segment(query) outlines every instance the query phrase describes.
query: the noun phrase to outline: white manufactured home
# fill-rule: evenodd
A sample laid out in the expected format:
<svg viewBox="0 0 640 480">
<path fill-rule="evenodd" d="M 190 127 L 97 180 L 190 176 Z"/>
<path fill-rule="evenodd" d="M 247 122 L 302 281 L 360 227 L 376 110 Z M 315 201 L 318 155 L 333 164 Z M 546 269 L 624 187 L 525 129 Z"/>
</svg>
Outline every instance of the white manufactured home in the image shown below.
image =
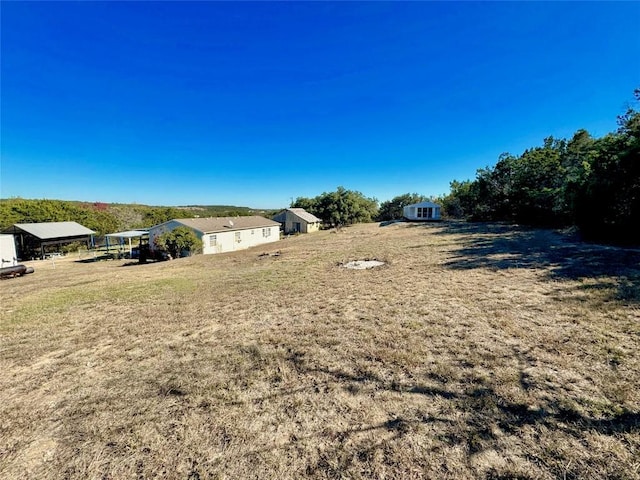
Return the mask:
<svg viewBox="0 0 640 480">
<path fill-rule="evenodd" d="M 440 205 L 434 203 L 429 201 L 424 201 L 416 204 L 408 205 L 403 208 L 403 216 L 407 219 L 413 221 L 434 221 L 441 220 L 440 211 Z"/>
<path fill-rule="evenodd" d="M 189 227 L 203 242 L 203 254 L 209 254 L 222 253 L 240 250 L 267 243 L 278 241 L 280 224 L 260 216 L 247 216 L 245 217 L 218 217 L 204 218 L 174 219 L 150 228 L 149 233 L 149 244 L 154 250 L 155 238 L 180 226 Z"/>
</svg>

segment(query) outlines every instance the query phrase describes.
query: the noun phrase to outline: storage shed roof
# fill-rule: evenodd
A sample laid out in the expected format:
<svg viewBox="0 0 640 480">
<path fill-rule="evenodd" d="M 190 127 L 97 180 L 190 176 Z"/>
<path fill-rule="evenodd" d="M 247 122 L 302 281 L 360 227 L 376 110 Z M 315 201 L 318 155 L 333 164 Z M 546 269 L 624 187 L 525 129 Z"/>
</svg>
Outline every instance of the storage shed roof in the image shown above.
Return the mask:
<svg viewBox="0 0 640 480">
<path fill-rule="evenodd" d="M 411 207 L 439 207 L 441 206 L 437 204 L 429 201 L 424 201 L 419 203 L 408 205 L 404 208 Z"/>
<path fill-rule="evenodd" d="M 288 210 L 303 220 L 309 223 L 312 223 L 321 222 L 321 219 L 318 218 L 314 215 L 306 211 L 305 209 L 301 208 L 290 208 L 286 210 Z"/>
</svg>

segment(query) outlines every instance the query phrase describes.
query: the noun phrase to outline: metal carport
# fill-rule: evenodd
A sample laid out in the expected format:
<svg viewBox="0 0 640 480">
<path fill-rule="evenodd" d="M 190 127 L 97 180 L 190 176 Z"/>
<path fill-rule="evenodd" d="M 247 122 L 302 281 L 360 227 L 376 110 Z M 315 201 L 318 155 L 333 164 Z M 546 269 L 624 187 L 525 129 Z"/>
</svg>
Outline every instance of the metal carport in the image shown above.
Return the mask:
<svg viewBox="0 0 640 480">
<path fill-rule="evenodd" d="M 95 232 L 73 221 L 63 222 L 23 223 L 13 225 L 2 231 L 2 233 L 14 234 L 19 257 L 24 260 L 28 259 L 29 254 L 37 254 L 39 249 L 40 258 L 44 258 L 45 254 L 45 247 L 53 245 L 61 245 L 76 242 L 85 242 L 89 245 Z"/>
<path fill-rule="evenodd" d="M 107 251 L 108 252 L 110 247 L 109 242 L 109 238 L 118 238 L 122 240 L 128 239 L 129 251 L 130 258 L 132 254 L 132 247 L 131 238 L 141 238 L 145 236 L 148 236 L 149 232 L 145 230 L 129 230 L 131 231 L 126 231 L 109 234 L 105 235 Z"/>
</svg>

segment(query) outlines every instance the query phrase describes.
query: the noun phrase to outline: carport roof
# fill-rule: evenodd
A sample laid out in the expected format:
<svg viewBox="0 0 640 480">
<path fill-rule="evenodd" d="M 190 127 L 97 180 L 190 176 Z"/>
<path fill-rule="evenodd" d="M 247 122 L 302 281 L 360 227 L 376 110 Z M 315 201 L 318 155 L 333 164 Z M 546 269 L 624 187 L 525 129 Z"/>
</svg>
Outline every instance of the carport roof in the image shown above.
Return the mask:
<svg viewBox="0 0 640 480">
<path fill-rule="evenodd" d="M 5 230 L 6 233 L 15 233 L 16 229 L 21 230 L 34 236 L 42 240 L 60 238 L 88 236 L 94 234 L 95 232 L 75 222 L 69 221 L 67 222 L 55 222 L 33 223 L 27 223 L 15 224 L 10 228 Z"/>
<path fill-rule="evenodd" d="M 146 230 L 129 230 L 131 231 L 126 231 L 109 234 L 106 235 L 106 237 L 127 238 L 134 238 L 143 236 L 148 235 L 149 232 Z"/>
</svg>

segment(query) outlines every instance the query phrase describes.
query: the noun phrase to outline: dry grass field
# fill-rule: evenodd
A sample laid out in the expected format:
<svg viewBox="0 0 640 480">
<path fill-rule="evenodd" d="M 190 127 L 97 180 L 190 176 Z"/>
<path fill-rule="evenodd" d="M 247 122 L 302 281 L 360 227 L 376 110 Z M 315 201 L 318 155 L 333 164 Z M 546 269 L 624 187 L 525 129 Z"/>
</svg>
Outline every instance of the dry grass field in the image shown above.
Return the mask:
<svg viewBox="0 0 640 480">
<path fill-rule="evenodd" d="M 559 479 L 640 479 L 640 252 L 578 243 L 556 232 L 486 224 L 443 223 L 436 225 L 364 225 L 290 238 L 267 246 L 225 255 L 201 256 L 148 265 L 127 265 L 127 261 L 79 262 L 35 262 L 35 274 L 0 282 L 0 479 L 116 479 L 145 478 L 190 479 L 408 478 Z M 340 263 L 366 258 L 386 261 L 386 266 L 370 270 L 347 270 Z"/>
</svg>

